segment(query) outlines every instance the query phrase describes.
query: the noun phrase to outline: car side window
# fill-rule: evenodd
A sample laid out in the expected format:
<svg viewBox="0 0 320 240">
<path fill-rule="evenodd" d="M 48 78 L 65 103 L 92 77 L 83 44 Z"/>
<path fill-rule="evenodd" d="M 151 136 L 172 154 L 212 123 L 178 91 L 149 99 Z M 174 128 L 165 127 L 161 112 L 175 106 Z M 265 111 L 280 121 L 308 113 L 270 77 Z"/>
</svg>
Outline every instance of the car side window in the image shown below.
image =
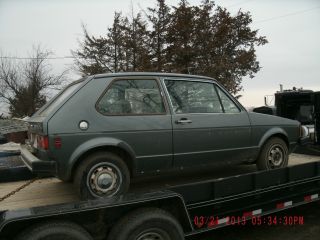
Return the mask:
<svg viewBox="0 0 320 240">
<path fill-rule="evenodd" d="M 171 102 L 175 113 L 223 113 L 223 111 L 217 93 L 213 84 L 206 82 L 187 81 L 181 80 L 165 80 L 165 84 L 168 91 Z"/>
<path fill-rule="evenodd" d="M 239 113 L 240 111 L 240 110 L 234 102 L 217 86 L 216 87 L 217 90 L 223 106 L 225 114 L 226 113 Z"/>
<path fill-rule="evenodd" d="M 101 113 L 107 115 L 125 115 L 148 114 L 161 114 L 165 113 L 165 109 L 158 85 L 156 81 L 157 80 L 149 79 L 145 80 L 115 80 L 104 94 L 100 99 L 96 106 L 97 110 Z"/>
</svg>

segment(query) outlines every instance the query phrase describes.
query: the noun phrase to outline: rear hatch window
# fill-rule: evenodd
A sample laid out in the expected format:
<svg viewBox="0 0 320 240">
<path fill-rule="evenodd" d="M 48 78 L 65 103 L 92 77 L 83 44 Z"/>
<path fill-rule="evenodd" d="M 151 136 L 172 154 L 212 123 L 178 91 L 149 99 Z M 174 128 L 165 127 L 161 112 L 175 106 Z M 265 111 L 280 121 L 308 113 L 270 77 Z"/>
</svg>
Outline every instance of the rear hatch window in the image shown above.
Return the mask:
<svg viewBox="0 0 320 240">
<path fill-rule="evenodd" d="M 59 93 L 49 102 L 35 114 L 38 116 L 44 117 L 47 116 L 53 111 L 66 99 L 77 90 L 80 85 L 84 82 L 83 78 L 82 80 L 77 81 L 69 85 Z"/>
<path fill-rule="evenodd" d="M 50 101 L 35 113 L 32 117 L 28 119 L 29 124 L 28 133 L 28 137 L 29 141 L 26 143 L 33 149 L 37 149 L 48 150 L 49 145 L 49 141 L 48 136 L 44 134 L 44 130 L 45 126 L 43 125 L 46 117 L 58 109 L 60 105 L 76 91 L 80 88 L 84 81 L 84 79 L 80 80 L 76 81 L 69 85 L 61 91 Z M 37 156 L 36 152 L 33 153 Z"/>
</svg>

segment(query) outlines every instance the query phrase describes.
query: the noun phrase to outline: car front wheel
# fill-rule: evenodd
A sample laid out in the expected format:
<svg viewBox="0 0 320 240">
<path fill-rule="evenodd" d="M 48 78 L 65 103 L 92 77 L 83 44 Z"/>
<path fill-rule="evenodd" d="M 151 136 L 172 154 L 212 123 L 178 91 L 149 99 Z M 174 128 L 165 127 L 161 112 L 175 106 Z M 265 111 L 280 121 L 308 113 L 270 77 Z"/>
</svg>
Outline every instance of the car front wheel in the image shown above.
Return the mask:
<svg viewBox="0 0 320 240">
<path fill-rule="evenodd" d="M 262 149 L 259 157 L 257 161 L 257 166 L 259 170 L 267 170 L 285 167 L 288 165 L 288 159 L 289 157 L 287 144 L 280 138 L 276 137 L 273 137 L 266 142 Z"/>
<path fill-rule="evenodd" d="M 126 165 L 122 159 L 117 155 L 112 153 L 106 152 L 99 152 L 91 155 L 82 162 L 75 172 L 74 183 L 77 189 L 79 196 L 82 200 L 99 198 L 104 197 L 111 197 L 120 195 L 128 191 L 129 186 L 130 182 L 130 176 L 129 171 Z"/>
</svg>

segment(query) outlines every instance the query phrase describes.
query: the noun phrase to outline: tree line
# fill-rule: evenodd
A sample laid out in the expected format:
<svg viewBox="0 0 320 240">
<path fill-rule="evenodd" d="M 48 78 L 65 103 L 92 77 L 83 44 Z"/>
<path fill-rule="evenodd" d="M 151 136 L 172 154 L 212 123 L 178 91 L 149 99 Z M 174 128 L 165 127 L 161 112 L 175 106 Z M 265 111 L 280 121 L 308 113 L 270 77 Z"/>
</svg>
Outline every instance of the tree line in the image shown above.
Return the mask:
<svg viewBox="0 0 320 240">
<path fill-rule="evenodd" d="M 136 15 L 132 11 L 129 17 L 124 15 L 120 12 L 115 12 L 112 26 L 108 28 L 106 34 L 98 37 L 90 35 L 83 25 L 84 36 L 78 49 L 72 51 L 77 68 L 82 75 L 89 75 L 108 72 L 148 71 L 163 72 L 169 72 L 204 75 L 215 78 L 227 88 L 231 93 L 236 94 L 242 89 L 241 84 L 242 78 L 246 76 L 253 77 L 260 69 L 259 62 L 256 57 L 256 47 L 267 43 L 266 37 L 258 35 L 258 30 L 251 30 L 252 17 L 249 12 L 238 11 L 234 16 L 226 9 L 215 5 L 214 1 L 206 0 L 197 6 L 192 6 L 185 0 L 181 0 L 177 6 L 169 7 L 164 0 L 157 0 L 155 7 L 139 11 Z"/>
<path fill-rule="evenodd" d="M 130 14 L 125 15 L 120 12 L 115 12 L 112 24 L 103 36 L 90 35 L 88 30 L 83 24 L 83 38 L 79 42 L 78 48 L 71 51 L 75 59 L 74 66 L 82 76 L 104 73 L 145 71 L 152 72 L 168 72 L 203 75 L 213 77 L 226 87 L 235 96 L 242 89 L 241 82 L 244 77 L 248 76 L 252 78 L 259 71 L 260 67 L 256 54 L 256 47 L 267 43 L 266 37 L 258 35 L 258 30 L 251 28 L 252 18 L 249 12 L 239 11 L 233 15 L 226 9 L 215 5 L 214 1 L 204 0 L 201 4 L 194 6 L 189 4 L 186 0 L 182 0 L 175 6 L 170 6 L 163 0 L 156 0 L 156 6 L 141 10 L 135 14 L 132 9 Z M 0 57 L 0 101 L 9 105 L 9 116 L 18 117 L 30 116 L 47 101 L 48 93 L 52 88 L 56 89 L 61 87 L 65 81 L 65 71 L 59 74 L 53 74 L 49 59 L 53 53 L 38 46 L 33 48 L 31 58 L 25 61 L 18 61 Z"/>
</svg>

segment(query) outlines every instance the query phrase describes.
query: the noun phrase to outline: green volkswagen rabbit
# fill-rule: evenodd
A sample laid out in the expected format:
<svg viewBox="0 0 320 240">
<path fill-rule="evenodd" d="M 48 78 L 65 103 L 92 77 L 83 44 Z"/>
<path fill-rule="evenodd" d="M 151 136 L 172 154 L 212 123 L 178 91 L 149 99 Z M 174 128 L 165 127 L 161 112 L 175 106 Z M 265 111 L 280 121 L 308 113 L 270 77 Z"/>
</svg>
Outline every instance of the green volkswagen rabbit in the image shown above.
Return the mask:
<svg viewBox="0 0 320 240">
<path fill-rule="evenodd" d="M 128 191 L 131 179 L 143 175 L 158 175 L 170 171 L 183 171 L 189 169 L 206 168 L 212 165 L 227 163 L 256 163 L 259 170 L 265 170 L 284 167 L 288 165 L 288 155 L 292 152 L 300 138 L 300 123 L 296 121 L 269 115 L 247 112 L 243 106 L 216 81 L 209 77 L 166 73 L 134 73 L 103 74 L 86 77 L 69 85 L 29 119 L 29 140 L 22 146 L 21 157 L 25 164 L 35 173 L 53 175 L 64 181 L 73 181 L 82 199 L 117 196 Z"/>
</svg>

